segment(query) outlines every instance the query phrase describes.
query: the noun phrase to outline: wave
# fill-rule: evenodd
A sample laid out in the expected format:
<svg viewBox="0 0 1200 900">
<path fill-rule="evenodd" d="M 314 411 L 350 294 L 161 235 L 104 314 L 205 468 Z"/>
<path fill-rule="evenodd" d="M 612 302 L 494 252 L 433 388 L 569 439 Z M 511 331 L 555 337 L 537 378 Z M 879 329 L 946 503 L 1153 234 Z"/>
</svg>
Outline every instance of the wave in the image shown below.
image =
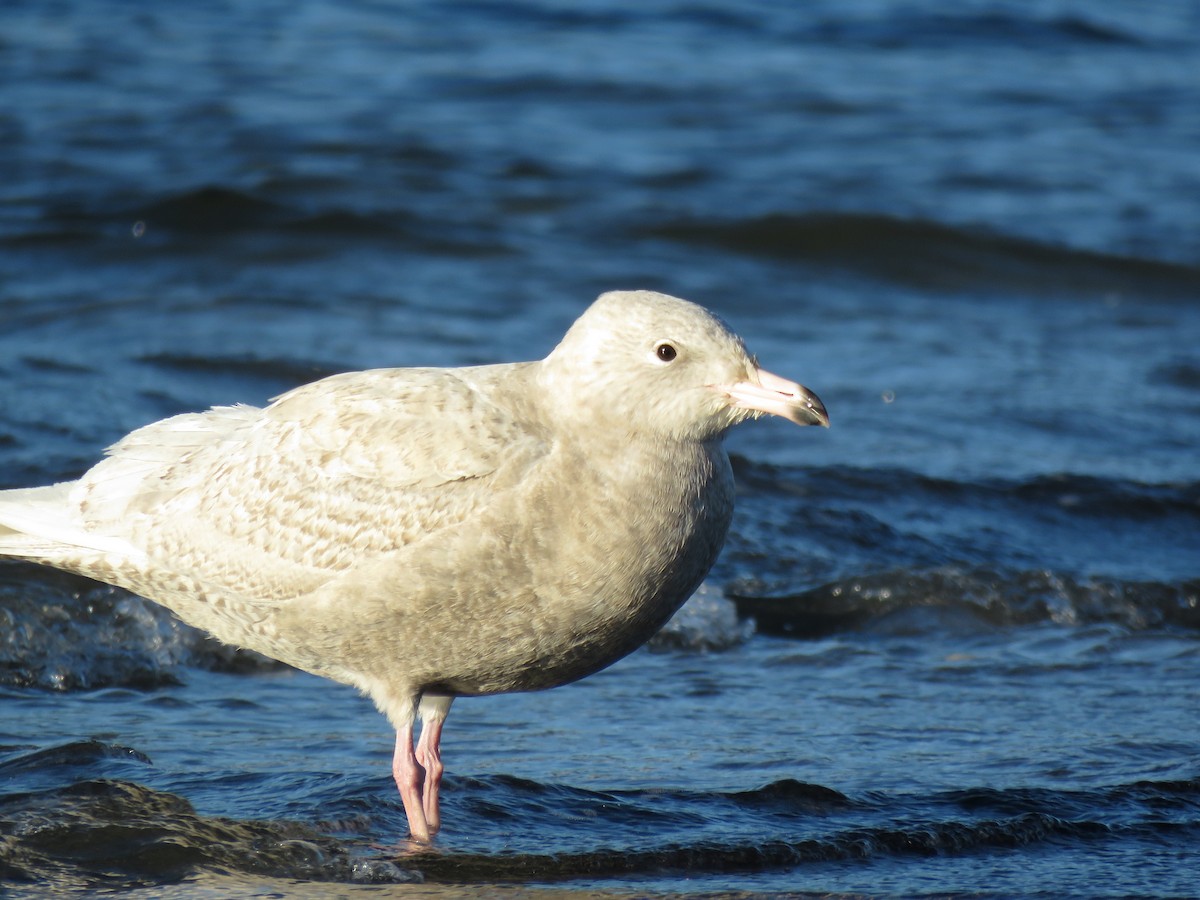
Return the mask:
<svg viewBox="0 0 1200 900">
<path fill-rule="evenodd" d="M 1131 631 L 1173 627 L 1200 631 L 1200 579 L 1169 583 L 1119 581 L 1106 579 L 1077 579 L 1047 571 L 1000 572 L 986 569 L 963 570 L 952 567 L 921 572 L 895 571 L 841 580 L 785 597 L 730 596 L 741 616 L 753 619 L 758 633 L 799 638 L 816 638 L 838 633 L 880 628 L 914 610 L 928 613 L 923 628 L 930 630 L 946 627 L 944 613 L 955 614 L 955 627 L 980 629 L 1028 625 L 1047 622 L 1073 626 L 1111 622 Z M 907 617 L 902 624 L 906 630 L 923 627 Z"/>
<path fill-rule="evenodd" d="M 209 355 L 201 356 L 175 352 L 164 352 L 138 356 L 135 361 L 163 370 L 191 375 L 195 373 L 207 374 L 216 371 L 241 377 L 248 381 L 262 381 L 289 386 L 304 384 L 344 371 L 334 365 L 296 359 L 242 355 L 217 356 Z"/>
<path fill-rule="evenodd" d="M 727 598 L 719 586 L 709 582 L 702 585 L 674 616 L 650 639 L 648 646 L 653 650 L 681 650 L 695 652 L 719 651 L 729 649 L 747 641 L 754 633 L 753 623 L 739 617 L 736 605 Z"/>
<path fill-rule="evenodd" d="M 819 467 L 775 467 L 736 457 L 732 460 L 739 485 L 739 513 L 714 576 L 733 593 L 756 596 L 797 594 L 814 586 L 888 571 L 899 573 L 959 568 L 1002 572 L 1043 571 L 1080 582 L 1099 577 L 1126 582 L 1178 583 L 1197 576 L 1194 535 L 1200 532 L 1200 482 L 1146 483 L 1135 480 L 1064 474 L 1017 479 L 956 480 L 895 468 Z"/>
<path fill-rule="evenodd" d="M 284 205 L 262 199 L 240 191 L 214 186 L 209 186 L 164 199 L 130 211 L 126 217 L 141 223 L 148 229 L 159 227 L 195 234 L 221 234 L 251 229 L 276 227 L 296 215 Z"/>
<path fill-rule="evenodd" d="M 1149 296 L 1191 301 L 1200 293 L 1200 268 L 1187 264 L 1072 248 L 970 227 L 871 212 L 775 212 L 741 219 L 679 219 L 632 227 L 642 237 L 760 257 L 934 291 L 1013 292 L 1037 296 Z M 192 249 L 196 240 L 257 237 L 275 242 L 352 240 L 358 247 L 371 240 L 436 254 L 473 257 L 507 256 L 517 252 L 498 221 L 399 208 L 357 209 L 340 206 L 310 208 L 263 196 L 261 191 L 210 185 L 165 196 L 114 214 L 110 206 L 50 209 L 34 227 L 0 238 L 6 245 L 47 247 L 103 241 L 108 245 L 118 230 L 136 235 L 139 243 Z M 647 185 L 702 180 L 712 175 L 709 170 L 694 169 L 665 176 L 648 176 Z M 545 167 L 526 161 L 518 165 L 522 173 L 546 177 Z M 562 197 L 539 197 L 536 204 L 558 206 Z M 624 236 L 631 228 L 621 222 L 619 229 Z"/>
<path fill-rule="evenodd" d="M 810 29 L 807 37 L 825 43 L 893 49 L 899 48 L 930 49 L 973 47 L 981 48 L 998 47 L 1009 49 L 1014 46 L 1057 52 L 1081 51 L 1109 46 L 1122 47 L 1142 47 L 1152 42 L 1115 22 L 1090 19 L 1082 15 L 1062 15 L 1046 17 L 988 10 L 978 12 L 955 10 L 953 14 L 923 12 L 906 8 L 890 16 L 859 19 L 840 18 L 819 22 Z"/>
<path fill-rule="evenodd" d="M 75 691 L 117 686 L 145 689 L 181 683 L 180 668 L 190 666 L 217 671 L 240 672 L 280 669 L 283 665 L 258 654 L 226 646 L 181 622 L 169 610 L 118 589 L 49 569 L 24 563 L 0 563 L 0 685 L 58 691 Z"/>
<path fill-rule="evenodd" d="M 885 857 L 968 856 L 990 850 L 1053 845 L 1092 851 L 1112 840 L 1153 843 L 1189 839 L 1200 830 L 1200 779 L 1120 784 L 1094 791 L 1015 787 L 950 790 L 923 796 L 878 792 L 852 798 L 825 787 L 786 779 L 742 792 L 656 791 L 597 792 L 500 776 L 484 779 L 455 779 L 453 792 L 477 797 L 467 805 L 465 828 L 487 830 L 504 808 L 596 809 L 617 825 L 583 839 L 592 844 L 554 852 L 534 841 L 528 851 L 507 842 L 495 851 L 438 849 L 397 852 L 378 845 L 379 821 L 370 816 L 332 828 L 289 820 L 243 820 L 201 815 L 184 798 L 128 780 L 133 768 L 148 762 L 132 748 L 87 741 L 9 755 L 0 765 L 8 789 L 0 798 L 0 834 L 6 835 L 0 875 L 13 883 L 62 888 L 81 885 L 109 887 L 173 883 L 207 869 L 326 882 L 498 884 L 508 882 L 564 882 L 595 879 L 783 871 L 814 864 Z M 659 822 L 667 809 L 693 815 L 695 822 L 656 840 L 632 824 L 647 816 Z M 31 772 L 63 784 L 14 788 Z"/>
<path fill-rule="evenodd" d="M 504 255 L 511 252 L 500 230 L 489 223 L 450 220 L 401 209 L 359 210 L 340 206 L 311 209 L 264 197 L 255 192 L 218 185 L 210 185 L 170 195 L 114 213 L 109 206 L 93 209 L 81 206 L 49 210 L 35 227 L 0 238 L 6 245 L 46 247 L 103 241 L 109 244 L 118 231 L 124 236 L 132 234 L 138 243 L 191 249 L 196 240 L 257 237 L 277 242 L 351 240 L 358 246 L 370 240 L 448 255 L 481 256 Z M 136 244 L 122 243 L 126 250 Z"/>
<path fill-rule="evenodd" d="M 644 236 L 722 249 L 799 264 L 850 271 L 871 278 L 926 289 L 953 291 L 967 289 L 992 293 L 1017 290 L 1033 295 L 1096 294 L 1147 294 L 1192 300 L 1200 290 L 1200 269 L 1186 265 L 1050 245 L 1023 238 L 923 220 L 868 213 L 813 212 L 809 213 L 778 213 L 727 221 L 675 220 L 642 229 Z"/>
<path fill-rule="evenodd" d="M 247 822 L 199 816 L 185 799 L 129 782 L 93 779 L 50 791 L 18 795 L 0 800 L 0 822 L 11 837 L 0 862 L 0 876 L 9 882 L 24 883 L 57 890 L 133 887 L 147 883 L 170 884 L 209 867 L 251 874 L 323 881 L 403 883 L 422 880 L 420 874 L 404 870 L 390 861 L 351 857 L 344 845 L 308 826 L 291 822 L 252 821 Z"/>
<path fill-rule="evenodd" d="M 443 232 L 445 227 L 426 222 L 418 229 L 414 214 L 402 210 L 369 212 L 337 208 L 309 210 L 262 198 L 252 193 L 220 186 L 207 186 L 164 198 L 146 206 L 136 208 L 125 214 L 125 219 L 138 222 L 148 236 L 162 228 L 173 234 L 188 236 L 218 236 L 258 232 L 320 237 L 350 236 L 359 241 L 369 237 L 391 241 L 403 239 L 454 246 Z"/>
<path fill-rule="evenodd" d="M 1044 788 L 973 788 L 920 795 L 876 791 L 853 797 L 820 785 L 782 779 L 747 792 L 625 791 L 600 793 L 523 781 L 512 786 L 515 803 L 545 803 L 608 812 L 623 834 L 640 835 L 635 822 L 640 816 L 663 818 L 663 808 L 691 811 L 693 822 L 672 831 L 667 841 L 629 839 L 632 846 L 609 846 L 553 853 L 425 853 L 410 860 L 427 881 L 461 882 L 553 881 L 616 876 L 633 877 L 675 872 L 692 877 L 715 873 L 787 870 L 811 864 L 892 856 L 972 855 L 981 851 L 1054 843 L 1088 847 L 1108 840 L 1120 829 L 1124 840 L 1143 835 L 1150 840 L 1166 832 L 1193 832 L 1200 828 L 1200 779 L 1122 784 L 1099 790 L 1060 790 Z M 468 790 L 505 791 L 507 778 L 465 784 Z M 705 825 L 720 830 L 718 838 Z M 615 805 L 624 815 L 610 812 Z"/>
</svg>

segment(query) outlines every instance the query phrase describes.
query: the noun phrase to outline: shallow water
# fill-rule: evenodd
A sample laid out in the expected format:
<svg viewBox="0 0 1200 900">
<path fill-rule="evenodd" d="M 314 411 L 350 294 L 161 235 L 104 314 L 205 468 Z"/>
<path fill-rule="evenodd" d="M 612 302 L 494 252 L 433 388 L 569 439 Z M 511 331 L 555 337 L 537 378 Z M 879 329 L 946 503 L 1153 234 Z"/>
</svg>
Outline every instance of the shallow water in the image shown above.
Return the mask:
<svg viewBox="0 0 1200 900">
<path fill-rule="evenodd" d="M 492 884 L 509 896 L 750 895 L 1192 896 L 1199 881 L 1200 471 L 1200 245 L 1197 241 L 1200 19 L 1192 5 L 847 3 L 723 5 L 476 3 L 153 6 L 69 2 L 0 8 L 0 384 L 0 488 L 73 478 L 124 432 L 167 414 L 237 401 L 253 403 L 330 372 L 384 365 L 454 365 L 541 357 L 598 291 L 643 286 L 694 298 L 726 316 L 768 368 L 811 385 L 831 411 L 830 432 L 760 421 L 730 437 L 740 500 L 730 539 L 704 594 L 646 649 L 582 683 L 542 694 L 459 701 L 447 727 L 446 829 L 435 850 L 415 855 L 402 845 L 403 813 L 388 776 L 391 742 L 384 719 L 352 691 L 216 645 L 136 597 L 24 565 L 0 564 L 0 883 L 16 897 L 103 889 L 130 896 L 361 895 L 464 897 Z"/>
</svg>

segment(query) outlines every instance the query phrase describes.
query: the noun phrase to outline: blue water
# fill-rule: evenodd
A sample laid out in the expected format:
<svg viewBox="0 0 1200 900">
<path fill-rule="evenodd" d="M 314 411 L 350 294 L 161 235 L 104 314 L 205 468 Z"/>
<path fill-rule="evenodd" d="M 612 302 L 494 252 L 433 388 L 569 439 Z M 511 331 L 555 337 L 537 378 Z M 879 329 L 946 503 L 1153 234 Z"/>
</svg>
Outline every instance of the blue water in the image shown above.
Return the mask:
<svg viewBox="0 0 1200 900">
<path fill-rule="evenodd" d="M 0 489 L 74 478 L 126 431 L 175 412 L 267 398 L 331 372 L 390 365 L 458 365 L 542 357 L 599 291 L 642 286 L 688 297 L 720 312 L 771 370 L 809 384 L 831 411 L 829 432 L 759 421 L 730 436 L 740 504 L 729 540 L 704 596 L 649 647 L 586 681 L 553 692 L 458 702 L 446 728 L 446 828 L 434 853 L 407 855 L 385 720 L 352 691 L 213 644 L 153 606 L 117 591 L 27 566 L 0 563 L 0 884 L 16 897 L 104 890 L 127 896 L 389 893 L 476 896 L 484 886 L 571 894 L 971 896 L 1194 896 L 1200 883 L 1200 461 L 1200 9 L 1193 4 L 852 2 L 715 4 L 506 2 L 129 4 L 70 0 L 0 6 Z"/>
</svg>

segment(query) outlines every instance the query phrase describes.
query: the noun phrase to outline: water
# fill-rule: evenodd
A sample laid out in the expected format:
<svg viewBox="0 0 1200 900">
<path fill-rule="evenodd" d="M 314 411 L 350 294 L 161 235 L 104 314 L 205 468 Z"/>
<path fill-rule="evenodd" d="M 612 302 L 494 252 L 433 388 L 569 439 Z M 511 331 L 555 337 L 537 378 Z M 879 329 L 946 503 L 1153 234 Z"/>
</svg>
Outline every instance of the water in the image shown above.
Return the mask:
<svg viewBox="0 0 1200 900">
<path fill-rule="evenodd" d="M 447 726 L 446 829 L 432 853 L 403 852 L 403 812 L 388 776 L 391 740 L 382 717 L 352 691 L 213 644 L 138 598 L 20 564 L 0 565 L 0 882 L 14 897 L 102 890 L 124 895 L 475 896 L 488 884 L 512 896 L 745 895 L 1193 896 L 1200 881 L 1200 739 L 1195 718 L 1200 696 L 1200 296 L 1199 17 L 1194 4 L 853 2 L 794 4 L 451 3 L 127 4 L 61 1 L 0 8 L 0 487 L 73 478 L 127 430 L 169 414 L 237 401 L 253 403 L 330 372 L 384 365 L 454 365 L 541 357 L 594 294 L 615 287 L 651 287 L 695 299 L 725 315 L 769 368 L 812 386 L 831 410 L 829 433 L 762 421 L 730 438 L 741 495 L 731 537 L 703 595 L 649 647 L 585 682 L 547 693 L 459 702 Z"/>
</svg>

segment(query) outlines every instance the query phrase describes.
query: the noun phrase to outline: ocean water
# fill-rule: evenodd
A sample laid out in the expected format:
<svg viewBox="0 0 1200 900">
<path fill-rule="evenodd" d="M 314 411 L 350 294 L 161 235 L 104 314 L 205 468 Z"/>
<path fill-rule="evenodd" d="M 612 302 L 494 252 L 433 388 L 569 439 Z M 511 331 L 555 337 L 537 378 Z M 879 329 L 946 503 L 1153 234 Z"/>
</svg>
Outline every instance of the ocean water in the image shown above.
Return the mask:
<svg viewBox="0 0 1200 900">
<path fill-rule="evenodd" d="M 32 566 L 0 563 L 0 894 L 13 895 L 412 897 L 1193 896 L 1200 892 L 1200 89 L 1200 10 L 1192 3 L 824 2 L 802 3 L 430 2 L 156 3 L 13 1 L 0 11 L 0 488 L 74 478 L 129 429 L 173 413 L 267 398 L 324 374 L 379 365 L 459 365 L 542 357 L 599 291 L 640 286 L 689 297 L 721 313 L 770 369 L 813 387 L 831 411 L 829 432 L 759 421 L 730 436 L 740 496 L 730 539 L 705 588 L 649 646 L 590 679 L 551 692 L 459 701 L 446 727 L 446 827 L 432 850 L 413 852 L 389 771 L 392 737 L 383 718 L 351 690 L 215 644 L 138 597 Z"/>
</svg>

